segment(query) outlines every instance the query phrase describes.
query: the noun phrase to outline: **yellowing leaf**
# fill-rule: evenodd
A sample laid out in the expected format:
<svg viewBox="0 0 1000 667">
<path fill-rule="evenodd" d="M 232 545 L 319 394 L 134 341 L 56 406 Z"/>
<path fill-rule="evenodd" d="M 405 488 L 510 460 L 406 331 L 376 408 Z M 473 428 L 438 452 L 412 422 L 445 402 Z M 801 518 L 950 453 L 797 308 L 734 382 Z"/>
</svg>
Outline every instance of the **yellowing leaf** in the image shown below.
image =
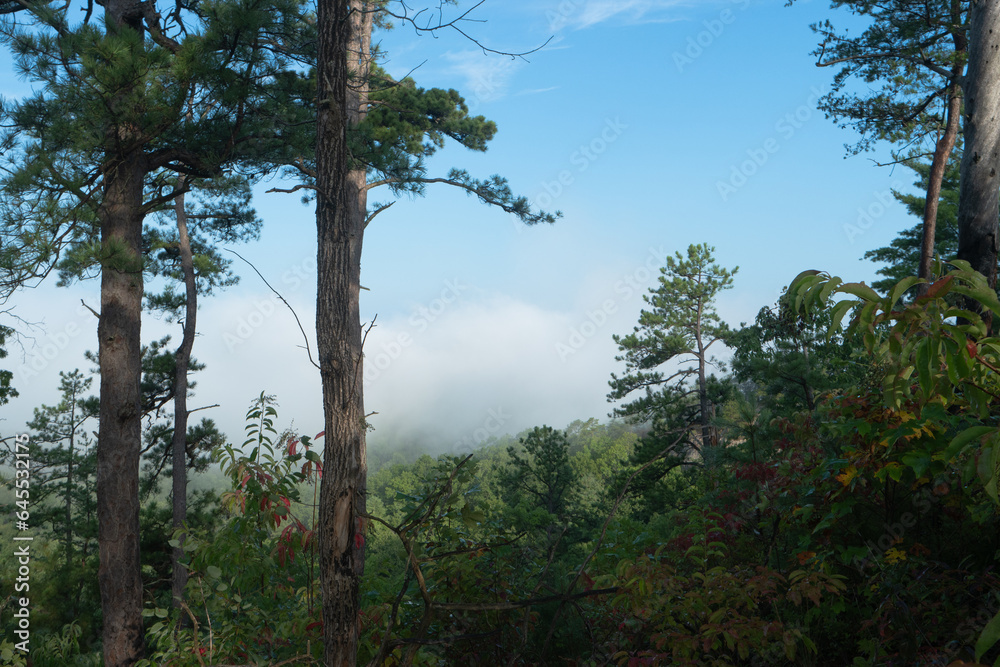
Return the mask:
<svg viewBox="0 0 1000 667">
<path fill-rule="evenodd" d="M 843 486 L 847 486 L 858 476 L 858 472 L 855 466 L 851 465 L 841 474 L 836 476 L 836 479 L 841 482 Z"/>
</svg>

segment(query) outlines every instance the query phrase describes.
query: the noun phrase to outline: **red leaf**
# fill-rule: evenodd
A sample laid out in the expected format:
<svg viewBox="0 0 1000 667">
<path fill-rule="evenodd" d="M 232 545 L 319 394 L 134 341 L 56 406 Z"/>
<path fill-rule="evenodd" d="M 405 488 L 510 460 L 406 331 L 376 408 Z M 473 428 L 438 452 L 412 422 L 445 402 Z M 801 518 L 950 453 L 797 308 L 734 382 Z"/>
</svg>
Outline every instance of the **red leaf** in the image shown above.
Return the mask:
<svg viewBox="0 0 1000 667">
<path fill-rule="evenodd" d="M 941 291 L 946 289 L 954 277 L 949 275 L 944 277 L 930 285 L 924 296 L 929 299 L 936 298 Z"/>
</svg>

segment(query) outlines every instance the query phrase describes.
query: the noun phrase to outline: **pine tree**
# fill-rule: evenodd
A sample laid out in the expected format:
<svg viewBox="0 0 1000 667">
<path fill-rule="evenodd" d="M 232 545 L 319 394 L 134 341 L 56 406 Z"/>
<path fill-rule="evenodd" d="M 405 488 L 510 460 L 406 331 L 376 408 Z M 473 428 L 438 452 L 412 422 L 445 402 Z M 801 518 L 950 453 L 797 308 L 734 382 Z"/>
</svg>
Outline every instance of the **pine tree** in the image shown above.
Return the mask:
<svg viewBox="0 0 1000 667">
<path fill-rule="evenodd" d="M 97 523 L 95 490 L 96 456 L 91 431 L 97 416 L 98 399 L 87 395 L 93 379 L 76 370 L 68 373 L 60 372 L 60 401 L 55 405 L 44 405 L 34 410 L 33 418 L 27 425 L 31 432 L 30 449 L 32 468 L 32 518 L 40 525 L 49 525 L 53 535 L 59 542 L 62 556 L 61 564 L 55 571 L 65 604 L 53 612 L 58 620 L 57 625 L 83 619 L 85 625 L 94 619 L 84 599 L 93 588 L 90 578 L 96 575 L 96 555 L 94 547 L 98 528 Z"/>
<path fill-rule="evenodd" d="M 252 171 L 262 155 L 284 150 L 289 115 L 275 101 L 287 99 L 285 72 L 292 70 L 311 41 L 312 27 L 299 0 L 224 0 L 179 6 L 164 17 L 153 4 L 129 0 L 109 0 L 101 5 L 102 19 L 91 24 L 93 5 L 75 25 L 76 7 L 32 3 L 4 33 L 22 71 L 33 83 L 35 94 L 4 108 L 4 123 L 11 131 L 4 140 L 11 175 L 3 185 L 3 245 L 17 254 L 17 264 L 6 268 L 2 284 L 8 289 L 46 274 L 74 244 L 102 278 L 99 341 L 101 404 L 97 457 L 104 662 L 109 667 L 132 664 L 143 654 L 142 589 L 139 567 L 139 518 L 138 481 L 141 438 L 141 347 L 139 339 L 143 292 L 143 218 L 181 194 L 188 186 L 175 187 L 177 173 L 199 178 L 215 178 L 239 162 Z"/>
<path fill-rule="evenodd" d="M 740 383 L 750 382 L 763 394 L 765 403 L 775 411 L 784 414 L 801 410 L 816 411 L 821 394 L 833 389 L 848 386 L 855 380 L 860 366 L 850 358 L 857 348 L 839 335 L 829 341 L 827 337 L 830 319 L 826 314 L 804 316 L 795 314 L 784 294 L 773 307 L 761 309 L 752 325 L 744 324 L 725 340 L 734 353 L 731 363 L 734 379 Z M 919 255 L 919 244 L 913 249 Z"/>
<path fill-rule="evenodd" d="M 568 526 L 570 505 L 579 486 L 579 482 L 570 464 L 569 455 L 569 442 L 565 433 L 546 426 L 533 428 L 525 437 L 519 440 L 519 447 L 509 446 L 507 451 L 510 458 L 508 470 L 501 474 L 501 484 L 508 494 L 508 503 L 513 507 L 523 504 L 522 508 L 538 509 L 546 513 L 542 519 L 545 532 L 545 546 L 547 550 L 555 546 L 556 535 L 555 530 L 560 526 Z"/>
<path fill-rule="evenodd" d="M 6 404 L 10 398 L 18 397 L 18 393 L 12 384 L 13 376 L 12 372 L 4 369 L 0 369 L 0 405 Z M 5 359 L 8 355 L 5 345 L 6 339 L 15 332 L 8 327 L 0 325 L 0 360 Z"/>
<path fill-rule="evenodd" d="M 730 329 L 717 314 L 714 303 L 719 293 L 732 287 L 733 276 L 739 269 L 726 270 L 715 263 L 712 254 L 714 249 L 705 244 L 689 246 L 685 257 L 679 253 L 667 258 L 657 285 L 643 298 L 651 308 L 642 310 L 637 325 L 631 334 L 613 337 L 623 355 L 615 358 L 626 363 L 626 373 L 620 377 L 612 373 L 609 401 L 619 401 L 637 392 L 643 393 L 640 397 L 616 407 L 613 414 L 641 423 L 658 420 L 673 429 L 680 419 L 682 431 L 688 431 L 690 425 L 699 424 L 699 438 L 685 440 L 686 444 L 704 456 L 706 448 L 713 443 L 709 366 L 718 364 L 710 354 L 710 348 L 730 335 Z M 693 404 L 688 399 L 693 396 L 698 398 Z"/>
<path fill-rule="evenodd" d="M 409 81 L 391 82 L 372 62 L 371 29 L 391 18 L 385 3 L 360 0 L 320 0 L 317 13 L 318 47 L 315 152 L 303 151 L 286 162 L 304 176 L 304 183 L 291 189 L 311 188 L 316 194 L 318 254 L 317 344 L 324 405 L 325 442 L 319 516 L 319 544 L 323 598 L 324 665 L 353 666 L 357 659 L 360 578 L 364 568 L 365 508 L 367 468 L 365 433 L 367 426 L 363 397 L 363 339 L 359 308 L 361 257 L 365 227 L 393 202 L 367 207 L 368 191 L 385 185 L 396 193 L 419 192 L 428 184 L 443 183 L 463 189 L 486 203 L 500 207 L 529 224 L 555 221 L 556 215 L 532 212 L 526 198 L 515 196 L 506 181 L 498 175 L 478 181 L 462 170 L 453 170 L 445 177 L 426 177 L 424 160 L 450 137 L 469 148 L 483 151 L 496 128 L 482 117 L 470 118 L 465 103 L 455 91 L 421 90 Z"/>
<path fill-rule="evenodd" d="M 927 184 L 918 275 L 928 279 L 934 254 L 939 198 L 946 168 L 960 131 L 964 75 L 969 48 L 968 30 L 969 0 L 936 0 L 918 3 L 907 0 L 832 0 L 831 7 L 843 8 L 868 20 L 867 28 L 856 37 L 837 32 L 829 21 L 811 26 L 823 41 L 814 53 L 819 67 L 840 66 L 832 90 L 820 100 L 819 107 L 843 127 L 854 127 L 862 136 L 850 150 L 854 153 L 868 149 L 877 141 L 888 141 L 902 148 L 893 150 L 897 160 L 909 160 L 931 143 L 933 156 Z M 865 93 L 847 92 L 850 82 L 858 79 L 866 83 Z"/>
<path fill-rule="evenodd" d="M 208 181 L 198 180 L 194 194 L 200 195 L 193 210 L 189 211 L 187 194 L 182 192 L 173 201 L 173 230 L 148 228 L 145 243 L 153 257 L 149 273 L 169 278 L 163 293 L 146 296 L 147 309 L 164 313 L 168 319 L 182 324 L 182 340 L 174 354 L 171 392 L 174 405 L 173 424 L 169 431 L 170 439 L 172 490 L 172 524 L 179 543 L 172 550 L 172 585 L 174 606 L 179 607 L 183 600 L 188 570 L 182 565 L 184 536 L 180 532 L 187 518 L 187 471 L 193 443 L 189 432 L 187 398 L 192 385 L 188 380 L 188 371 L 197 370 L 192 362 L 192 352 L 197 331 L 198 296 L 211 294 L 214 289 L 235 284 L 239 279 L 230 270 L 231 261 L 224 258 L 212 242 L 254 241 L 259 235 L 261 221 L 250 206 L 250 188 L 246 177 L 225 177 Z M 175 189 L 180 191 L 189 177 L 181 176 Z M 203 420 L 200 429 L 214 428 L 210 421 Z M 174 291 L 174 283 L 180 283 L 184 293 Z M 163 215 L 168 223 L 172 216 Z"/>
</svg>

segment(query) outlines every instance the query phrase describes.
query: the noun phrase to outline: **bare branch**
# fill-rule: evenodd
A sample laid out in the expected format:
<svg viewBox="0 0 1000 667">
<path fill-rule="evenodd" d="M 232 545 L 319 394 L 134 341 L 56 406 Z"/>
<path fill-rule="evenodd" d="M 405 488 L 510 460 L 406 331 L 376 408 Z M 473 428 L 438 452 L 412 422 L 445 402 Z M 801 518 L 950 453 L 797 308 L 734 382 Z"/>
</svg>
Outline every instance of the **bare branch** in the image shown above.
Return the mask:
<svg viewBox="0 0 1000 667">
<path fill-rule="evenodd" d="M 304 349 L 306 350 L 309 361 L 318 369 L 321 367 L 312 359 L 308 337 L 295 311 L 287 301 L 262 275 L 251 262 L 235 251 L 227 248 L 224 248 L 244 261 L 253 269 L 266 285 L 288 308 L 292 313 L 303 336 L 305 343 Z"/>
<path fill-rule="evenodd" d="M 497 50 L 486 46 L 463 30 L 459 25 L 463 23 L 483 23 L 485 20 L 468 18 L 474 11 L 484 4 L 486 0 L 481 0 L 475 4 L 456 18 L 452 20 L 445 22 L 439 10 L 438 15 L 438 22 L 433 24 L 433 18 L 428 18 L 427 22 L 420 24 L 421 16 L 429 11 L 422 9 L 411 15 L 405 3 L 401 3 L 402 7 L 402 13 L 394 12 L 383 8 L 385 14 L 405 23 L 409 23 L 418 34 L 426 33 L 434 35 L 435 32 L 447 29 L 454 30 L 481 49 L 484 54 L 492 54 L 516 58 L 527 59 L 524 57 L 542 49 L 550 43 L 553 38 L 549 38 L 541 45 L 527 51 L 519 52 L 513 52 Z"/>
</svg>

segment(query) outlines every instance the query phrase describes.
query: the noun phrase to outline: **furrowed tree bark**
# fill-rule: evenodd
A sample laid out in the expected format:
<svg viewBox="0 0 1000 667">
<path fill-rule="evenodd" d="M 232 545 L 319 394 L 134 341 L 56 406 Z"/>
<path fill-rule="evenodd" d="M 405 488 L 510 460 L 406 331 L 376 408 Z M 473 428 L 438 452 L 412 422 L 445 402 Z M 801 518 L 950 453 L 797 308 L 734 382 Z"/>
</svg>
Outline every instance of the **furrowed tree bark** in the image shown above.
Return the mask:
<svg viewBox="0 0 1000 667">
<path fill-rule="evenodd" d="M 125 120 L 107 128 L 103 174 L 103 199 L 99 212 L 102 241 L 101 311 L 98 328 L 101 381 L 99 427 L 97 451 L 97 501 L 100 591 L 103 621 L 102 635 L 104 667 L 130 666 L 143 657 L 142 590 L 139 547 L 140 509 L 138 486 L 141 433 L 141 352 L 140 329 L 143 289 L 141 236 L 143 217 L 143 186 L 147 167 L 141 147 L 134 146 L 137 130 Z M 106 33 L 113 35 L 129 30 L 142 31 L 138 4 L 131 0 L 105 0 Z M 127 119 L 134 111 L 127 107 L 130 90 L 116 92 L 109 100 L 117 115 Z"/>
<path fill-rule="evenodd" d="M 185 209 L 185 198 L 182 193 L 175 200 L 175 212 L 177 224 L 181 265 L 186 289 L 186 307 L 182 341 L 175 355 L 176 363 L 174 386 L 174 429 L 172 437 L 172 526 L 179 542 L 178 546 L 173 548 L 171 556 L 173 606 L 179 609 L 184 598 L 184 591 L 188 579 L 187 570 L 182 564 L 184 536 L 177 534 L 186 520 L 187 458 L 187 428 L 189 415 L 186 402 L 188 387 L 187 373 L 196 332 L 197 306 L 197 293 L 192 251 L 187 226 L 187 217 Z M 182 613 L 179 617 L 184 624 L 186 616 Z"/>
<path fill-rule="evenodd" d="M 351 3 L 347 0 L 319 0 L 317 21 L 319 33 L 317 140 L 317 219 L 318 253 L 317 341 L 324 404 L 325 442 L 319 516 L 320 577 L 323 600 L 324 665 L 355 667 L 359 632 L 359 584 L 364 562 L 364 537 L 359 514 L 364 508 L 365 474 L 365 429 L 362 399 L 362 340 L 359 304 L 363 223 L 356 214 L 357 191 L 348 182 L 349 159 L 347 141 L 350 71 L 348 62 L 352 33 Z"/>
<path fill-rule="evenodd" d="M 141 432 L 140 382 L 141 370 L 140 324 L 143 289 L 141 244 L 143 179 L 145 172 L 142 153 L 133 152 L 122 157 L 110 159 L 104 175 L 104 198 L 100 211 L 103 256 L 100 317 L 98 329 L 101 382 L 99 428 L 97 451 L 97 502 L 99 554 L 99 582 L 103 619 L 102 636 L 105 667 L 129 666 L 143 656 L 144 644 L 139 545 L 139 505 L 138 484 Z"/>
<path fill-rule="evenodd" d="M 354 128 L 363 121 L 367 115 L 369 100 L 369 82 L 371 63 L 371 43 L 374 9 L 367 0 L 350 0 L 351 12 L 351 32 L 348 56 L 349 84 L 346 101 L 346 109 L 348 128 Z M 363 233 L 368 214 L 367 208 L 368 176 L 365 165 L 352 163 L 347 178 L 351 205 L 352 225 L 359 225 Z"/>
<path fill-rule="evenodd" d="M 960 195 L 958 216 L 959 238 L 958 258 L 969 262 L 974 269 L 987 277 L 990 286 L 995 288 L 997 275 L 997 237 L 1000 212 L 1000 82 L 1000 4 L 993 0 L 973 0 L 970 13 L 969 59 L 965 87 L 965 114 L 964 151 L 961 169 Z M 989 312 L 983 315 L 990 322 Z"/>
</svg>

